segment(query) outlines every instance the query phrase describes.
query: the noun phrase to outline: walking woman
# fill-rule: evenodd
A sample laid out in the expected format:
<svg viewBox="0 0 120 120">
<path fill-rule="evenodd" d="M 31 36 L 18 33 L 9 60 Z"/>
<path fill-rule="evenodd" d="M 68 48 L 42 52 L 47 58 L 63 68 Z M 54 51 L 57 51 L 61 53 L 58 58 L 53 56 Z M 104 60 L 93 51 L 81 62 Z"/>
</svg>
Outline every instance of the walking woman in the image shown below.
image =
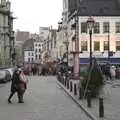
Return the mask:
<svg viewBox="0 0 120 120">
<path fill-rule="evenodd" d="M 17 69 L 14 71 L 11 85 L 11 91 L 10 95 L 8 99 L 8 103 L 12 103 L 11 100 L 11 99 L 15 93 L 17 93 L 18 99 L 18 103 L 24 103 L 23 99 L 23 95 L 26 89 L 26 84 L 27 84 L 25 80 L 23 80 L 22 76 L 21 78 L 22 74 L 24 74 L 20 68 L 18 69 Z"/>
</svg>

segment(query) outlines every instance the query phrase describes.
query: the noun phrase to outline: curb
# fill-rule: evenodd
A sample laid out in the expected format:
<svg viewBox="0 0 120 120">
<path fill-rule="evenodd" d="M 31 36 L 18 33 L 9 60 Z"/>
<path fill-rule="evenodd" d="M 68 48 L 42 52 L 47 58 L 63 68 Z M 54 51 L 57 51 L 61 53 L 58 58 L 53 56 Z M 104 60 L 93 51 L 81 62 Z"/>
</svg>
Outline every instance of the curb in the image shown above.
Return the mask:
<svg viewBox="0 0 120 120">
<path fill-rule="evenodd" d="M 83 106 L 80 102 L 81 101 L 76 100 L 74 96 L 75 95 L 73 95 L 69 92 L 68 91 L 58 80 L 57 83 L 68 95 L 69 95 L 76 104 L 80 107 L 91 120 L 97 120 L 97 118 L 90 113 L 87 109 L 87 108 Z"/>
</svg>

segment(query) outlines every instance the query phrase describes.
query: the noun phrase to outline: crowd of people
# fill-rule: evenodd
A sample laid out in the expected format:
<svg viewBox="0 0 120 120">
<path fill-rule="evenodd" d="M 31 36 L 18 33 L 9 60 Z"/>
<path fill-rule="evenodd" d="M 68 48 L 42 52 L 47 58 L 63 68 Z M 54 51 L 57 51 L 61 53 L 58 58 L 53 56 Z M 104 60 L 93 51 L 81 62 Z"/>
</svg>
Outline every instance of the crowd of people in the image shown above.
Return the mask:
<svg viewBox="0 0 120 120">
<path fill-rule="evenodd" d="M 38 64 L 34 65 L 29 65 L 25 67 L 24 66 L 24 71 L 25 75 L 44 75 L 42 76 L 47 75 L 55 75 L 56 73 L 56 65 L 54 64 L 55 65 L 51 64 L 45 63 L 47 64 L 42 64 L 36 65 Z"/>
<path fill-rule="evenodd" d="M 106 80 L 109 80 L 120 79 L 120 67 L 118 65 L 116 66 L 108 64 L 104 65 L 101 66 L 102 73 L 106 76 Z"/>
</svg>

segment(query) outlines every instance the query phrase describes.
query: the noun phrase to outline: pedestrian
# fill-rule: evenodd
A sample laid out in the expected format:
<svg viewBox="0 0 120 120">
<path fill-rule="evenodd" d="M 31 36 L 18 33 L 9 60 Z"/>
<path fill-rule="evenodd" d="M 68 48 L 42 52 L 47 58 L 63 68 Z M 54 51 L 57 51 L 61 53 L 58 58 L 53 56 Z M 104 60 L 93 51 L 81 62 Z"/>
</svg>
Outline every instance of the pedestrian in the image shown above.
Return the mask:
<svg viewBox="0 0 120 120">
<path fill-rule="evenodd" d="M 19 94 L 19 99 L 20 103 L 24 103 L 23 98 L 25 92 L 27 88 L 27 85 L 28 81 L 25 75 L 21 69 L 21 72 L 19 76 L 20 82 L 20 90 L 18 96 Z"/>
<path fill-rule="evenodd" d="M 110 69 L 111 76 L 113 80 L 115 80 L 116 72 L 115 74 L 116 68 L 115 66 L 111 66 Z"/>
<path fill-rule="evenodd" d="M 21 69 L 19 68 L 20 69 L 16 69 L 13 74 L 11 86 L 11 92 L 8 99 L 8 103 L 12 103 L 11 100 L 11 99 L 15 93 L 17 93 L 18 99 L 18 103 L 24 103 L 23 99 L 23 95 L 25 91 L 26 87 L 26 85 L 25 81 L 23 81 L 21 76 L 22 76 L 23 73 Z M 23 88 L 24 85 L 24 90 Z"/>
<path fill-rule="evenodd" d="M 107 80 L 110 80 L 108 79 L 112 80 L 112 78 L 110 70 L 110 64 L 108 62 L 105 67 L 105 75 Z"/>
</svg>

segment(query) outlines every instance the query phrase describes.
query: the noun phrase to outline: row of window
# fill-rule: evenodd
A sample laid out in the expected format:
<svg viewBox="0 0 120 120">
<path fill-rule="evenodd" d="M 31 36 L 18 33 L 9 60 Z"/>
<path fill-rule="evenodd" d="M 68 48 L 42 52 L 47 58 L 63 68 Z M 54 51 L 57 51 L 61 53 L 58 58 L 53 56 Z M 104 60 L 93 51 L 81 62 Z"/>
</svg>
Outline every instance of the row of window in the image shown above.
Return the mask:
<svg viewBox="0 0 120 120">
<path fill-rule="evenodd" d="M 28 58 L 28 62 L 33 62 L 34 60 L 34 58 L 30 58 L 32 59 Z"/>
<path fill-rule="evenodd" d="M 35 49 L 35 52 L 41 52 L 41 49 Z"/>
<path fill-rule="evenodd" d="M 29 52 L 28 55 L 29 56 L 34 56 L 34 53 Z"/>
<path fill-rule="evenodd" d="M 28 55 L 29 56 L 34 56 L 34 53 L 29 52 Z M 36 49 L 35 52 L 41 52 L 41 49 Z"/>
<path fill-rule="evenodd" d="M 36 42 L 35 46 L 37 47 L 37 46 L 41 47 L 41 44 L 37 44 Z"/>
<path fill-rule="evenodd" d="M 81 41 L 81 51 L 88 51 L 88 46 L 87 41 Z M 98 41 L 94 41 L 94 51 L 100 51 L 100 42 Z M 108 41 L 104 41 L 104 45 L 103 48 L 104 50 L 108 50 L 109 45 L 108 47 Z M 120 51 L 120 41 L 116 41 L 116 51 Z"/>
<path fill-rule="evenodd" d="M 41 55 L 36 55 L 35 58 L 36 60 L 41 59 Z M 28 62 L 33 62 L 34 60 L 33 56 L 32 58 L 28 58 Z"/>
<path fill-rule="evenodd" d="M 41 59 L 41 55 L 35 55 L 36 58 L 40 57 L 38 58 Z M 32 55 L 33 57 L 33 54 Z M 29 56 L 30 56 L 30 55 L 29 54 Z"/>
<path fill-rule="evenodd" d="M 36 54 L 35 59 L 41 59 L 41 55 L 37 55 Z"/>
<path fill-rule="evenodd" d="M 103 22 L 103 33 L 108 33 L 110 30 L 110 23 L 108 22 Z M 97 34 L 101 33 L 100 32 L 100 23 L 98 22 L 97 21 L 94 25 L 93 32 Z M 87 27 L 87 23 L 86 22 L 82 22 L 81 25 L 81 33 L 87 33 L 87 29 L 88 31 Z M 116 33 L 120 33 L 120 22 L 116 22 L 115 25 L 115 31 Z"/>
</svg>

